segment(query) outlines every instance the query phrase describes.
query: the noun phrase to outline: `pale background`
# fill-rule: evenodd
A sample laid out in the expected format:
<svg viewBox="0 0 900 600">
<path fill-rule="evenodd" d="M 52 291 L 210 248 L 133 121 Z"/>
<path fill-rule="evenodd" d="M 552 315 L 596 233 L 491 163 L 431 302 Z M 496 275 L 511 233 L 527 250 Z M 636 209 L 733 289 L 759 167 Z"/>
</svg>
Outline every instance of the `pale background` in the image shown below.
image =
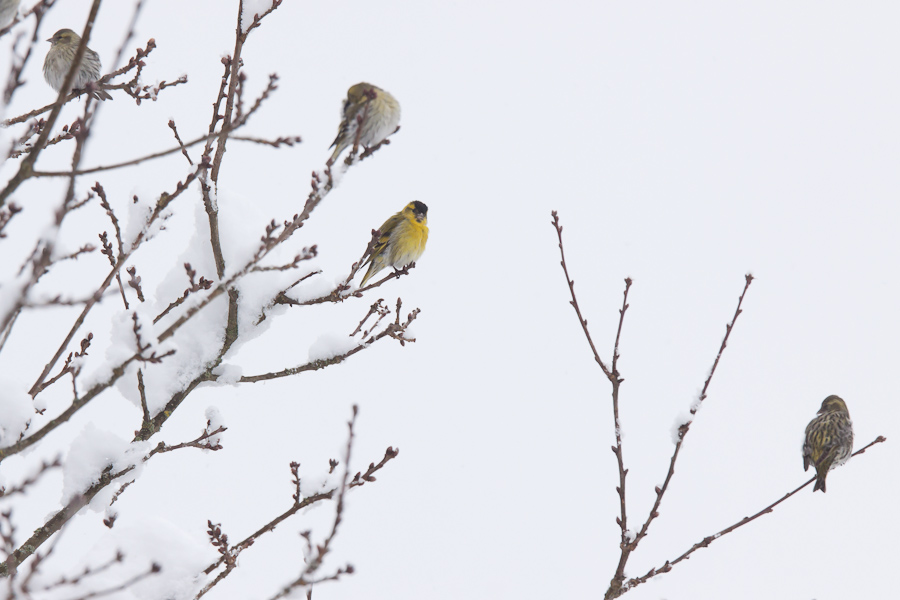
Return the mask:
<svg viewBox="0 0 900 600">
<path fill-rule="evenodd" d="M 618 561 L 618 504 L 609 385 L 595 365 L 568 300 L 549 211 L 560 211 L 570 271 L 599 349 L 609 359 L 626 275 L 634 279 L 621 347 L 622 414 L 631 524 L 643 523 L 672 451 L 671 427 L 699 393 L 749 271 L 757 278 L 682 455 L 659 517 L 627 567 L 632 577 L 679 555 L 694 543 L 767 505 L 805 480 L 800 452 L 803 429 L 827 394 L 840 394 L 851 408 L 858 448 L 881 434 L 889 440 L 829 475 L 827 495 L 806 491 L 626 596 L 630 599 L 887 598 L 895 591 L 898 435 L 898 209 L 900 8 L 895 2 L 602 2 L 392 1 L 286 2 L 252 34 L 244 52 L 249 91 L 260 91 L 270 71 L 280 74 L 280 88 L 244 133 L 303 136 L 303 145 L 281 151 L 229 143 L 221 182 L 223 219 L 255 241 L 267 220 L 290 218 L 308 194 L 308 173 L 323 166 L 348 86 L 366 80 L 392 92 L 403 106 L 402 129 L 378 155 L 351 170 L 295 242 L 318 245 L 326 282 L 340 277 L 363 250 L 371 229 L 412 199 L 428 203 L 431 235 L 427 251 L 411 275 L 339 306 L 292 309 L 232 359 L 248 375 L 305 362 L 309 346 L 324 332 L 348 333 L 377 296 L 421 308 L 414 345 L 380 344 L 336 367 L 275 382 L 196 390 L 158 437 L 172 443 L 197 436 L 209 404 L 219 408 L 228 427 L 222 453 L 186 451 L 155 459 L 120 501 L 120 518 L 111 534 L 90 511 L 68 528 L 57 553 L 86 560 L 112 536 L 130 558 L 194 552 L 200 565 L 215 559 L 204 532 L 210 518 L 236 542 L 291 504 L 288 463 L 296 459 L 312 477 L 342 455 L 351 404 L 361 406 L 354 455 L 358 471 L 393 445 L 401 451 L 372 484 L 351 494 L 329 567 L 352 562 L 357 574 L 315 590 L 320 599 L 601 598 Z M 185 140 L 205 132 L 222 68 L 219 58 L 233 51 L 236 1 L 147 1 L 132 48 L 154 36 L 159 47 L 147 62 L 146 82 L 188 74 L 190 82 L 139 108 L 122 95 L 104 105 L 83 166 L 104 164 L 172 146 L 171 117 Z M 302 529 L 324 537 L 334 506 L 327 503 L 259 540 L 213 598 L 269 598 L 296 573 Z M 0 376 L 33 381 L 72 315 L 45 311 L 17 324 L 16 351 L 0 355 Z M 177 154 L 148 167 L 80 179 L 82 193 L 98 178 L 117 203 L 169 189 L 188 169 Z M 133 405 L 112 393 L 77 415 L 72 432 L 54 438 L 60 448 L 89 421 L 125 436 L 141 419 Z M 90 45 L 110 64 L 133 3 L 104 2 Z M 181 253 L 200 196 L 195 186 L 167 234 L 152 247 L 164 267 Z M 53 101 L 55 94 L 41 81 L 42 45 L 7 116 Z M 90 1 L 65 0 L 46 18 L 42 39 L 63 26 L 81 30 Z M 43 482 L 26 533 L 58 506 L 60 476 Z M 161 276 L 144 255 L 141 273 L 151 293 Z M 65 168 L 65 152 L 46 152 L 38 168 Z M 94 239 L 102 223 L 85 234 L 72 231 L 72 245 Z M 99 348 L 108 324 L 89 323 Z M 3 68 L 9 61 L 9 37 L 0 46 Z M 25 214 L 20 228 L 43 217 Z M 10 459 L 6 477 L 22 466 Z M 59 181 L 46 203 L 59 199 Z"/>
</svg>

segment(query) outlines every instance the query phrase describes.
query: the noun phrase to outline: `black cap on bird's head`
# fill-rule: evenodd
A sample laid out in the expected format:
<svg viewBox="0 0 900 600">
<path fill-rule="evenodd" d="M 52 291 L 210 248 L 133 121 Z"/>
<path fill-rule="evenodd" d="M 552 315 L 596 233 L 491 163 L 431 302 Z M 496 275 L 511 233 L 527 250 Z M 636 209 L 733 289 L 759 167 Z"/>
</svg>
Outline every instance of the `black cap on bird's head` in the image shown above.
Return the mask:
<svg viewBox="0 0 900 600">
<path fill-rule="evenodd" d="M 414 214 L 418 218 L 427 216 L 428 207 L 424 203 L 420 201 L 415 201 L 411 203 Z"/>
</svg>

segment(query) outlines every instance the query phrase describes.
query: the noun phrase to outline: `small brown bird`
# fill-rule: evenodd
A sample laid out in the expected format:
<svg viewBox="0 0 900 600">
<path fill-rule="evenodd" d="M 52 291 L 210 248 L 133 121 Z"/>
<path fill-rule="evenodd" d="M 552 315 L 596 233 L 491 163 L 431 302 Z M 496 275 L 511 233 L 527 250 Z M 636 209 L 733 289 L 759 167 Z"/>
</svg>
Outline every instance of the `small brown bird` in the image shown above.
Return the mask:
<svg viewBox="0 0 900 600">
<path fill-rule="evenodd" d="M 47 41 L 51 43 L 51 47 L 46 56 L 43 67 L 44 78 L 55 91 L 59 92 L 72 65 L 78 47 L 81 41 L 81 36 L 69 29 L 60 29 Z M 88 84 L 96 81 L 100 78 L 101 64 L 99 54 L 89 48 L 86 48 L 81 64 L 72 84 L 73 89 L 84 89 Z M 92 93 L 93 97 L 99 100 L 107 100 L 113 98 L 108 92 L 102 89 L 95 89 Z"/>
<path fill-rule="evenodd" d="M 332 165 L 347 147 L 352 147 L 359 131 L 359 145 L 367 149 L 380 143 L 397 130 L 401 114 L 399 102 L 389 93 L 376 86 L 364 82 L 356 84 L 349 88 L 343 107 L 339 131 L 332 145 L 335 149 L 327 164 Z"/>
<path fill-rule="evenodd" d="M 811 464 L 816 468 L 817 478 L 813 491 L 820 490 L 826 492 L 826 478 L 828 471 L 846 462 L 852 453 L 853 441 L 852 424 L 846 404 L 841 398 L 835 395 L 830 395 L 823 401 L 816 417 L 808 424 L 802 451 L 805 472 Z"/>
</svg>

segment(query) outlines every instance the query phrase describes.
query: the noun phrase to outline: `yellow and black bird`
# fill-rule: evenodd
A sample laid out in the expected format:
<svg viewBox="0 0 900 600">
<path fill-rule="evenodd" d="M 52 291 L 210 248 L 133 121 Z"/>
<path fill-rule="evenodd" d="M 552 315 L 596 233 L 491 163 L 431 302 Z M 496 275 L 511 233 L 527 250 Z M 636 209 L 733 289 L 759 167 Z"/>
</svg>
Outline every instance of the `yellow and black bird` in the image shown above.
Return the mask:
<svg viewBox="0 0 900 600">
<path fill-rule="evenodd" d="M 357 132 L 359 131 L 358 145 L 367 148 L 379 144 L 395 131 L 399 124 L 401 113 L 399 102 L 389 93 L 373 85 L 362 82 L 350 87 L 343 105 L 342 118 L 337 136 L 331 146 L 335 148 L 327 164 L 332 165 L 344 149 L 353 145 L 356 141 Z"/>
<path fill-rule="evenodd" d="M 853 441 L 852 424 L 846 404 L 841 398 L 835 395 L 830 395 L 823 402 L 815 418 L 808 424 L 802 451 L 805 472 L 811 464 L 816 468 L 817 478 L 813 491 L 820 490 L 826 492 L 826 478 L 828 471 L 846 462 L 852 453 Z"/>
<path fill-rule="evenodd" d="M 369 279 L 388 266 L 399 269 L 419 259 L 423 254 L 428 237 L 427 216 L 428 207 L 420 201 L 415 201 L 410 203 L 402 210 L 389 218 L 379 229 L 380 235 L 370 255 L 362 266 L 370 265 L 359 287 L 364 287 Z"/>
</svg>

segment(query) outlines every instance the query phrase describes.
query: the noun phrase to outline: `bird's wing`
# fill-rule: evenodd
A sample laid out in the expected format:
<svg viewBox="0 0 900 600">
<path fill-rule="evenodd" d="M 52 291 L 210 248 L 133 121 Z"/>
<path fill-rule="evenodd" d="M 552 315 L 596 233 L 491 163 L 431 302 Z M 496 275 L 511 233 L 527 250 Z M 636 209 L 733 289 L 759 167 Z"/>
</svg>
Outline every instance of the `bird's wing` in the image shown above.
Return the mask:
<svg viewBox="0 0 900 600">
<path fill-rule="evenodd" d="M 389 218 L 379 229 L 380 235 L 373 249 L 361 267 L 371 262 L 374 257 L 383 254 L 390 240 L 391 234 L 398 225 L 402 222 L 404 218 L 402 214 L 398 213 Z"/>
</svg>

